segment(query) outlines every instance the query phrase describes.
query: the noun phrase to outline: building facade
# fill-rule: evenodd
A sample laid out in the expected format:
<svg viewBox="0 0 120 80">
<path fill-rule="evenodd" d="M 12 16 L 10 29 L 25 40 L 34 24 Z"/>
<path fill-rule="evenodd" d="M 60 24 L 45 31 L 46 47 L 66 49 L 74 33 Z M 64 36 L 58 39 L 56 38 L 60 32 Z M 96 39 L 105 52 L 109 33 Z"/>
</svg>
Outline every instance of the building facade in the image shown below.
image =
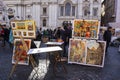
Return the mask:
<svg viewBox="0 0 120 80">
<path fill-rule="evenodd" d="M 13 17 L 14 15 L 14 17 L 19 16 L 20 19 L 31 19 L 35 20 L 38 28 L 40 27 L 47 28 L 54 28 L 59 27 L 63 25 L 63 23 L 71 23 L 72 20 L 77 19 L 94 19 L 101 20 L 101 0 L 4 0 L 5 5 L 6 3 L 7 9 L 7 14 L 9 19 Z"/>
<path fill-rule="evenodd" d="M 102 19 L 101 22 L 102 20 L 102 25 L 107 25 L 108 23 L 115 22 L 120 22 L 120 7 L 119 3 L 120 5 L 120 0 L 104 0 L 104 2 L 102 4 L 102 8 L 104 8 L 103 15 L 102 14 Z"/>
</svg>

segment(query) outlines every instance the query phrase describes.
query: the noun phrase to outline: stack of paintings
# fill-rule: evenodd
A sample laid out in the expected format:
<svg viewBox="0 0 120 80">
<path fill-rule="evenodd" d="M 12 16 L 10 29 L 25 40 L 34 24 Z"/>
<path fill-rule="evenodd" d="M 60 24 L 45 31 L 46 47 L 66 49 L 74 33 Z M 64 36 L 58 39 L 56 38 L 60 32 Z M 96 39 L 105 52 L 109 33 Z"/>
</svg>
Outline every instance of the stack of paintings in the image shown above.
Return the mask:
<svg viewBox="0 0 120 80">
<path fill-rule="evenodd" d="M 104 41 L 97 41 L 98 37 L 99 31 L 100 22 L 97 20 L 77 20 L 79 19 L 73 21 L 74 27 L 73 25 L 72 37 L 74 38 L 70 39 L 69 44 L 68 60 L 68 63 L 72 63 L 86 65 L 93 66 L 102 67 L 104 66 L 105 52 L 106 46 L 106 42 Z"/>
<path fill-rule="evenodd" d="M 69 48 L 68 62 L 71 63 L 81 64 L 86 65 L 94 66 L 103 67 L 104 65 L 105 50 L 106 44 L 104 41 L 88 40 L 84 39 L 83 40 L 81 39 L 70 39 Z"/>
</svg>

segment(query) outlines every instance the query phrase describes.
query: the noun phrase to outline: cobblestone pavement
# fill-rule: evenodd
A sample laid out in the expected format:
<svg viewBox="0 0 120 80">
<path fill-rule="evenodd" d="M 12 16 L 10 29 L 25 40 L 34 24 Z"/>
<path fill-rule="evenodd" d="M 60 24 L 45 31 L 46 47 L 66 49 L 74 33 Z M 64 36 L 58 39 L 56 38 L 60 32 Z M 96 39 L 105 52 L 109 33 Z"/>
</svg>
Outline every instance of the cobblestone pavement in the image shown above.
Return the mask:
<svg viewBox="0 0 120 80">
<path fill-rule="evenodd" d="M 67 71 L 67 73 L 63 72 L 61 67 L 59 65 L 57 71 L 59 72 L 56 72 L 56 76 L 54 75 L 53 70 L 53 63 L 52 65 L 48 59 L 47 63 L 48 63 L 46 67 L 46 59 L 45 61 L 46 56 L 45 53 L 41 54 L 34 55 L 38 63 L 38 67 L 37 67 L 33 69 L 31 65 L 26 66 L 20 65 L 18 65 L 14 73 L 10 79 L 11 80 L 120 80 L 120 53 L 118 53 L 118 48 L 114 47 L 110 47 L 108 52 L 105 58 L 105 63 L 104 68 L 92 67 L 79 65 L 73 64 L 64 63 L 66 67 Z M 1 41 L 0 44 L 0 80 L 8 80 L 8 77 L 12 68 L 11 60 L 12 56 L 12 52 L 9 47 L 8 44 L 4 47 L 1 47 Z M 43 46 L 44 48 L 44 45 Z"/>
</svg>

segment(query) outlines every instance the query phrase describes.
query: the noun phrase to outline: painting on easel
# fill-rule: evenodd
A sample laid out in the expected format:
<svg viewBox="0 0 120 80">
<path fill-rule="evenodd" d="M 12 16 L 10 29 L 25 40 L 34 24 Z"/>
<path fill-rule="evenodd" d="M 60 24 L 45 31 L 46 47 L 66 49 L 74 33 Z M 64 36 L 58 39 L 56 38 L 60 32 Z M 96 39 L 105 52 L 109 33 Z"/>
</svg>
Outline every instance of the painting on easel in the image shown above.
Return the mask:
<svg viewBox="0 0 120 80">
<path fill-rule="evenodd" d="M 25 38 L 36 38 L 36 25 L 34 20 L 15 20 L 17 21 L 12 21 L 11 24 L 13 32 L 13 37 L 18 38 L 19 38 L 18 32 L 21 32 L 22 37 Z"/>
<path fill-rule="evenodd" d="M 26 51 L 23 46 L 22 41 L 19 39 L 15 39 L 14 42 L 14 46 L 12 59 L 12 63 L 15 64 L 15 63 L 18 59 L 18 64 L 28 65 L 29 63 L 29 56 L 28 56 Z M 25 42 L 27 47 L 28 47 L 29 50 L 31 46 L 31 39 L 24 39 Z"/>
</svg>

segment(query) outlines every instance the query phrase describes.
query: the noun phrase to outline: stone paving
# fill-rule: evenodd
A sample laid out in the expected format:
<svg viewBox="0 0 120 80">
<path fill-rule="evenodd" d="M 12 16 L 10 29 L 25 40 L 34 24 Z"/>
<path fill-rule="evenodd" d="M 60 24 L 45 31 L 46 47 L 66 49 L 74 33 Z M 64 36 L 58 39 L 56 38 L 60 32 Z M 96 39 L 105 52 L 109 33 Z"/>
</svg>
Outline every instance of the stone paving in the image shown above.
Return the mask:
<svg viewBox="0 0 120 80">
<path fill-rule="evenodd" d="M 80 65 L 74 64 L 72 64 L 64 63 L 67 69 L 67 71 L 68 73 L 63 72 L 61 67 L 59 65 L 58 68 L 58 72 L 56 72 L 56 76 L 54 75 L 53 70 L 53 63 L 52 65 L 48 59 L 48 64 L 46 67 L 46 62 L 45 57 L 46 57 L 45 53 L 41 54 L 39 54 L 35 55 L 36 59 L 38 63 L 38 67 L 37 67 L 33 69 L 31 65 L 31 64 L 27 66 L 19 65 L 17 67 L 14 73 L 10 79 L 9 80 L 120 80 L 120 53 L 118 52 L 118 48 L 114 47 L 110 47 L 108 52 L 105 58 L 105 63 L 104 68 L 93 67 Z M 12 52 L 9 47 L 8 44 L 4 47 L 1 47 L 1 41 L 0 43 L 0 80 L 8 80 L 8 74 L 9 76 L 12 66 L 11 60 L 12 56 Z"/>
</svg>

